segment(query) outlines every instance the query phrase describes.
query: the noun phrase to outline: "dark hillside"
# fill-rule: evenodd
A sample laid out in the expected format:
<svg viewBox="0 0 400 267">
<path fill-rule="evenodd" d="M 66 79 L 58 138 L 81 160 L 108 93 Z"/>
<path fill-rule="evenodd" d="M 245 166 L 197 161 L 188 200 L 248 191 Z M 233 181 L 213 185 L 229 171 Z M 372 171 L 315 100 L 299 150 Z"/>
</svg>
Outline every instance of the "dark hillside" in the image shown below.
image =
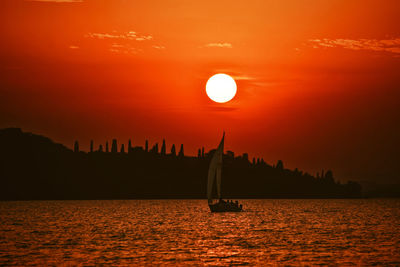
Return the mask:
<svg viewBox="0 0 400 267">
<path fill-rule="evenodd" d="M 107 144 L 103 153 L 103 145 L 96 151 L 86 153 L 79 151 L 79 144 L 75 143 L 75 152 L 60 144 L 55 143 L 48 138 L 30 133 L 26 133 L 16 128 L 0 129 L 0 199 L 5 200 L 42 199 L 118 199 L 141 198 L 205 198 L 208 167 L 213 150 L 206 154 L 200 150 L 198 157 L 184 156 L 183 150 L 178 152 L 173 148 L 170 154 L 164 143 L 159 153 L 157 143 L 153 148 L 131 147 L 117 149 L 117 141 L 114 139 L 109 153 Z M 343 185 L 335 181 L 332 172 L 328 171 L 317 178 L 297 170 L 289 170 L 284 168 L 281 160 L 274 167 L 261 160 L 248 161 L 247 154 L 235 157 L 232 151 L 224 156 L 222 194 L 224 198 L 352 198 L 361 196 L 361 186 L 353 181 Z"/>
</svg>

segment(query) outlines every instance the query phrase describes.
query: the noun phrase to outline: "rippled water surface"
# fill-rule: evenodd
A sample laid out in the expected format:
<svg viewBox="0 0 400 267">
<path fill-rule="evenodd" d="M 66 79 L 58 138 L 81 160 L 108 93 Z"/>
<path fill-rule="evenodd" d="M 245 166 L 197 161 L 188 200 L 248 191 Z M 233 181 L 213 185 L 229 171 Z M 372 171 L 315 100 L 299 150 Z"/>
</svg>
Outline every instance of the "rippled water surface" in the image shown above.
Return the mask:
<svg viewBox="0 0 400 267">
<path fill-rule="evenodd" d="M 97 265 L 101 264 L 120 265 L 205 265 L 312 265 L 319 264 L 342 265 L 400 265 L 400 200 L 242 200 L 247 212 L 216 214 L 210 213 L 205 200 L 145 200 L 91 201 L 52 201 L 0 202 L 0 265 L 53 265 L 66 264 Z"/>
</svg>

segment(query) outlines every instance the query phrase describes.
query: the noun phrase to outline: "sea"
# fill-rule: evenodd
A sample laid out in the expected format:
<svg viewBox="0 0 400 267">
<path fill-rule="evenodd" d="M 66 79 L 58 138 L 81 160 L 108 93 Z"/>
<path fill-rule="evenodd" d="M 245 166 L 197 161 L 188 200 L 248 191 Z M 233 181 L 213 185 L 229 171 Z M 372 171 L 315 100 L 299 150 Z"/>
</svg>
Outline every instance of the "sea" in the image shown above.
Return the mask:
<svg viewBox="0 0 400 267">
<path fill-rule="evenodd" d="M 210 213 L 206 200 L 100 200 L 78 201 L 32 201 L 0 202 L 0 266 L 57 266 L 61 265 L 68 266 L 82 265 L 87 266 L 109 265 L 114 266 L 203 266 L 232 266 L 236 265 L 263 266 L 312 266 L 319 265 L 342 266 L 400 266 L 400 199 L 316 199 L 308 200 L 266 199 L 264 200 L 240 200 L 246 211 L 239 213 Z"/>
</svg>

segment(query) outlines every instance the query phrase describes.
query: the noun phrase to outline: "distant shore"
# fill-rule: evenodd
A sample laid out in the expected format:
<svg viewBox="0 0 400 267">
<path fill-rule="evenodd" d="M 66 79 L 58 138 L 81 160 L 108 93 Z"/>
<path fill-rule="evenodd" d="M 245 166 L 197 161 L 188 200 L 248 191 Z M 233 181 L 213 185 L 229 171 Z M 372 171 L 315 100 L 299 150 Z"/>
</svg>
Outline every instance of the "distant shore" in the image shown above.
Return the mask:
<svg viewBox="0 0 400 267">
<path fill-rule="evenodd" d="M 133 146 L 130 141 L 127 146 L 118 146 L 117 140 L 113 139 L 109 150 L 108 143 L 100 145 L 96 151 L 92 142 L 90 152 L 80 152 L 78 142 L 75 143 L 74 151 L 43 136 L 27 133 L 17 128 L 0 129 L 0 183 L 0 200 L 80 200 L 113 199 L 204 199 L 206 194 L 206 183 L 208 166 L 213 150 L 206 152 L 200 148 L 197 157 L 185 156 L 183 144 L 177 150 L 173 144 L 168 150 L 164 139 L 160 151 L 157 143 L 150 148 L 147 141 L 145 147 Z M 332 171 L 323 171 L 315 176 L 299 170 L 285 169 L 282 160 L 271 166 L 262 159 L 249 159 L 247 153 L 236 157 L 234 152 L 228 151 L 224 155 L 222 195 L 225 199 L 327 199 L 381 197 L 400 197 L 399 191 L 388 192 L 380 191 L 363 192 L 360 183 L 354 182 L 340 183 L 334 179 Z"/>
</svg>

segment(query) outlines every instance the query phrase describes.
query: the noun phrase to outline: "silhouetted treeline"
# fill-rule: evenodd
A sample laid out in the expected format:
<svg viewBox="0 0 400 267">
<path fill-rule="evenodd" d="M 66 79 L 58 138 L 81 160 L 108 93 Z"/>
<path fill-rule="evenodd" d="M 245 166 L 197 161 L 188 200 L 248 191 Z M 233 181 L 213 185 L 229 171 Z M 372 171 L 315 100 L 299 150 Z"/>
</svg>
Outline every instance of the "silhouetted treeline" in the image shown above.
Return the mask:
<svg viewBox="0 0 400 267">
<path fill-rule="evenodd" d="M 141 198 L 205 198 L 209 162 L 214 150 L 205 153 L 203 148 L 199 149 L 197 157 L 184 156 L 184 145 L 178 145 L 178 153 L 175 145 L 167 146 L 163 139 L 160 152 L 157 143 L 150 148 L 147 140 L 145 148 L 134 146 L 129 139 L 127 148 L 114 139 L 109 150 L 109 143 L 101 144 L 96 149 L 94 141 L 90 141 L 90 153 L 80 151 L 78 142 L 74 142 L 74 151 L 53 142 L 48 138 L 30 133 L 25 133 L 17 128 L 0 129 L 0 199 L 5 200 L 40 199 L 118 199 Z M 269 165 L 262 159 L 254 159 L 250 162 L 247 154 L 235 157 L 234 152 L 228 151 L 224 158 L 222 189 L 222 195 L 226 198 L 352 198 L 361 196 L 361 186 L 355 182 L 341 184 L 335 181 L 331 171 L 323 172 L 316 177 L 298 170 L 285 169 L 282 161 L 278 161 L 276 165 Z"/>
</svg>

